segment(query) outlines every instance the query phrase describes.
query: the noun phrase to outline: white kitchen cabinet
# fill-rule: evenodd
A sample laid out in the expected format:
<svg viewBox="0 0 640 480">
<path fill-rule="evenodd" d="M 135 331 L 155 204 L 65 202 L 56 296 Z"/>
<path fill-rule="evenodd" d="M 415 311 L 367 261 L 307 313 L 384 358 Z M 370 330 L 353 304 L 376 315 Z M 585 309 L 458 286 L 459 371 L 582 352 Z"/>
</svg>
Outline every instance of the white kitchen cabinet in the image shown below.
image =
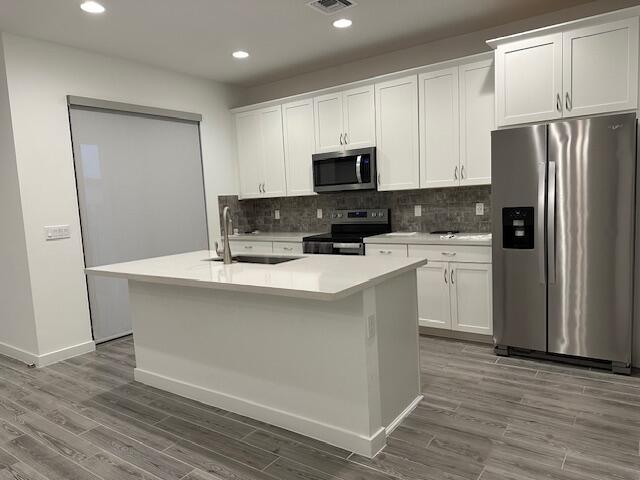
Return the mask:
<svg viewBox="0 0 640 480">
<path fill-rule="evenodd" d="M 491 131 L 495 129 L 495 117 L 494 70 L 493 61 L 488 60 L 459 66 L 460 158 L 460 185 L 478 185 L 491 183 Z"/>
<path fill-rule="evenodd" d="M 496 68 L 497 122 L 500 126 L 532 122 L 545 121 L 559 118 L 562 114 L 562 33 L 547 35 L 518 41 L 498 46 L 495 56 L 496 60 Z"/>
<path fill-rule="evenodd" d="M 303 254 L 303 246 L 301 242 L 273 242 L 273 253 L 286 254 Z"/>
<path fill-rule="evenodd" d="M 354 149 L 370 147 L 376 144 L 375 137 L 375 108 L 374 89 L 373 85 L 366 86 L 348 90 L 343 93 L 343 112 L 344 132 L 343 141 L 345 149 Z"/>
<path fill-rule="evenodd" d="M 421 74 L 419 78 L 420 118 L 420 156 L 421 160 L 420 177 L 420 187 L 428 188 L 456 186 L 459 184 L 460 166 L 459 107 L 458 66 L 445 69 Z"/>
<path fill-rule="evenodd" d="M 378 172 L 378 190 L 393 190 L 414 189 L 419 187 L 419 140 L 417 75 L 405 77 L 376 84 L 375 89 L 377 162 Z"/>
<path fill-rule="evenodd" d="M 343 116 L 342 93 L 338 92 L 319 96 L 314 98 L 315 126 L 315 135 L 316 153 L 334 152 L 343 148 L 342 140 L 344 132 L 343 127 Z"/>
<path fill-rule="evenodd" d="M 240 113 L 236 115 L 236 128 L 238 151 L 238 164 L 240 179 L 240 198 L 277 197 L 286 195 L 286 183 L 282 121 L 282 107 L 277 106 Z"/>
<path fill-rule="evenodd" d="M 417 270 L 418 298 L 418 309 L 419 323 L 421 326 L 446 329 L 451 329 L 451 308 L 449 288 L 449 267 L 447 262 L 430 262 Z"/>
<path fill-rule="evenodd" d="M 572 30 L 563 33 L 563 61 L 564 117 L 588 115 L 611 111 L 637 109 L 638 81 L 638 17 L 615 22 Z"/>
<path fill-rule="evenodd" d="M 268 254 L 273 253 L 273 243 L 268 241 L 252 241 L 234 240 L 230 239 L 230 245 L 231 251 L 233 255 L 244 254 Z"/>
<path fill-rule="evenodd" d="M 495 54 L 496 62 L 496 121 L 498 126 L 503 126 L 533 122 L 541 122 L 555 119 L 636 109 L 638 105 L 638 16 L 607 23 L 595 24 L 591 21 L 588 26 L 569 28 L 547 35 L 534 36 L 520 40 L 499 39 Z"/>
<path fill-rule="evenodd" d="M 299 101 L 282 105 L 284 141 L 287 192 L 288 196 L 314 195 L 313 185 L 312 156 L 315 150 L 313 99 Z"/>
<path fill-rule="evenodd" d="M 240 198 L 259 198 L 262 194 L 262 138 L 260 122 L 260 116 L 254 112 L 236 114 L 236 127 L 238 158 Z"/>
<path fill-rule="evenodd" d="M 375 121 L 374 90 L 373 86 L 366 86 L 319 96 L 314 98 L 315 124 L 315 138 L 316 152 L 321 153 L 337 151 L 345 149 L 352 149 L 369 147 L 375 145 Z"/>
<path fill-rule="evenodd" d="M 487 335 L 493 334 L 492 323 L 492 291 L 491 264 L 458 263 L 449 263 L 449 286 L 451 302 L 451 329 L 458 331 Z"/>
<path fill-rule="evenodd" d="M 388 256 L 403 257 L 407 257 L 407 245 L 385 244 L 366 244 L 366 255 Z"/>
</svg>

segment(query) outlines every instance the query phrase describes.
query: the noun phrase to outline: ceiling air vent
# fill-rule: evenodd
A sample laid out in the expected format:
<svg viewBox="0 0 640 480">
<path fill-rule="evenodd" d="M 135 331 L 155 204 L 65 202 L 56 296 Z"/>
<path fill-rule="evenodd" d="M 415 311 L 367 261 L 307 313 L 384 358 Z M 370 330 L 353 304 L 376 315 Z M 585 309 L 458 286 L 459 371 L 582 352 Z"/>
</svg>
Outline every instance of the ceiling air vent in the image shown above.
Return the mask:
<svg viewBox="0 0 640 480">
<path fill-rule="evenodd" d="M 313 0 L 307 3 L 309 6 L 327 15 L 331 15 L 341 11 L 348 8 L 356 5 L 356 2 L 352 0 Z"/>
</svg>

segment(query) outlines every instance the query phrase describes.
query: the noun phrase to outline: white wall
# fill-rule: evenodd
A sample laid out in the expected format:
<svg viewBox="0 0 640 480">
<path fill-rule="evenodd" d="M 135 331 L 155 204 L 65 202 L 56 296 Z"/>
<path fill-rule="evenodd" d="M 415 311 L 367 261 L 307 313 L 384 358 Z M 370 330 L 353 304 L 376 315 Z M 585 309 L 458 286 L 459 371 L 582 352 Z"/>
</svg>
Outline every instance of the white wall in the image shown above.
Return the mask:
<svg viewBox="0 0 640 480">
<path fill-rule="evenodd" d="M 9 355 L 28 361 L 38 350 L 35 328 L 35 321 L 31 293 L 22 209 L 18 184 L 17 170 L 5 69 L 3 60 L 2 39 L 0 37 L 0 223 L 2 230 L 0 237 L 0 353 Z"/>
<path fill-rule="evenodd" d="M 476 32 L 444 39 L 393 52 L 366 58 L 356 61 L 300 75 L 274 82 L 248 88 L 243 102 L 237 105 L 246 105 L 308 92 L 343 84 L 367 79 L 372 77 L 484 52 L 491 51 L 486 44 L 486 40 L 585 17 L 640 4 L 640 0 L 599 0 L 539 16 Z"/>
<path fill-rule="evenodd" d="M 217 195 L 236 193 L 235 154 L 233 123 L 227 108 L 235 101 L 238 91 L 223 85 L 131 62 L 54 44 L 2 33 L 21 197 L 38 342 L 40 356 L 90 341 L 91 336 L 83 257 L 66 96 L 73 95 L 200 113 L 204 116 L 201 125 L 202 148 L 210 234 L 212 238 L 219 236 Z M 70 223 L 72 239 L 53 242 L 44 242 L 43 226 Z"/>
</svg>

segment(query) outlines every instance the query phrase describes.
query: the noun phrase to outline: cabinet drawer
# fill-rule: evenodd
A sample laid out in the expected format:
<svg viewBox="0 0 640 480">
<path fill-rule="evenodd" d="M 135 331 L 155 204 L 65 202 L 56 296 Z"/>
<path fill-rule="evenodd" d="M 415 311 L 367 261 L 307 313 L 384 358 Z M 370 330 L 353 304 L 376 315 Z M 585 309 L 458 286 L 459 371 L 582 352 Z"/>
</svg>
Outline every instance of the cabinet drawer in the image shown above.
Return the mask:
<svg viewBox="0 0 640 480">
<path fill-rule="evenodd" d="M 408 257 L 425 257 L 431 261 L 449 261 L 473 263 L 491 263 L 491 246 L 444 245 L 408 245 Z"/>
<path fill-rule="evenodd" d="M 294 242 L 273 242 L 273 253 L 288 254 L 302 254 L 303 252 L 302 243 Z"/>
<path fill-rule="evenodd" d="M 405 257 L 407 256 L 407 245 L 387 244 L 366 244 L 366 255 L 396 256 Z"/>
<path fill-rule="evenodd" d="M 273 246 L 272 242 L 258 241 L 250 241 L 234 240 L 230 242 L 232 254 L 243 254 L 256 253 L 260 254 L 269 253 L 273 253 Z"/>
</svg>

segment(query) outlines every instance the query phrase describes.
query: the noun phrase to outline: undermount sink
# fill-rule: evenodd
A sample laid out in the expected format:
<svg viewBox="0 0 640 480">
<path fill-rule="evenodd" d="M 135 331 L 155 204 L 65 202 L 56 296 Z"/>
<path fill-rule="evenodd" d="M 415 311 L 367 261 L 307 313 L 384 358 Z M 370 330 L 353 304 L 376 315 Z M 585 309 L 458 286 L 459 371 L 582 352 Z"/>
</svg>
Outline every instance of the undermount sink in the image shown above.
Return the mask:
<svg viewBox="0 0 640 480">
<path fill-rule="evenodd" d="M 296 256 L 280 256 L 258 255 L 236 255 L 238 256 L 233 256 L 232 261 L 235 263 L 247 263 L 262 264 L 273 265 L 287 262 L 299 259 L 304 257 Z M 221 262 L 224 260 L 220 257 L 212 258 L 207 260 L 217 262 Z"/>
</svg>

